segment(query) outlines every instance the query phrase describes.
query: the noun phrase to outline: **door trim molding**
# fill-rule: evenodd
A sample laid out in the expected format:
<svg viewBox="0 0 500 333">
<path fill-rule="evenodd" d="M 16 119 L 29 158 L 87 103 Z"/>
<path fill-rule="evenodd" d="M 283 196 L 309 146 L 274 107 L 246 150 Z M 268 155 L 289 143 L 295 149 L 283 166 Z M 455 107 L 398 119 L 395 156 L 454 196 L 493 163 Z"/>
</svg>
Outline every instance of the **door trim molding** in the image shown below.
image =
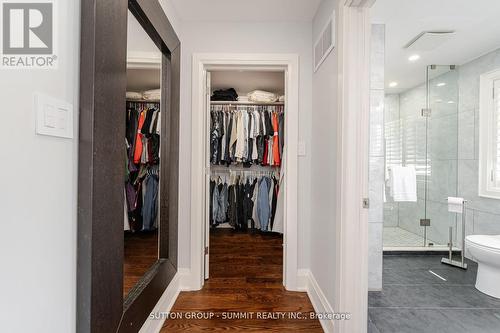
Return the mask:
<svg viewBox="0 0 500 333">
<path fill-rule="evenodd" d="M 192 143 L 191 198 L 191 257 L 190 267 L 191 275 L 185 282 L 191 290 L 200 290 L 204 283 L 203 258 L 204 260 L 204 217 L 205 193 L 204 189 L 205 173 L 205 162 L 209 152 L 205 151 L 207 136 L 205 125 L 207 120 L 205 105 L 204 88 L 205 84 L 204 79 L 207 69 L 241 68 L 258 70 L 269 69 L 281 69 L 287 72 L 286 87 L 285 145 L 286 149 L 285 192 L 284 255 L 284 285 L 287 290 L 298 290 L 298 225 L 297 221 L 298 191 L 298 156 L 297 152 L 298 142 L 299 82 L 299 59 L 297 54 L 234 54 L 202 53 L 192 55 Z"/>
<path fill-rule="evenodd" d="M 339 33 L 338 44 L 338 103 L 339 113 L 338 120 L 337 149 L 339 157 L 337 163 L 337 189 L 336 218 L 337 222 L 336 235 L 334 297 L 334 311 L 339 312 L 347 312 L 352 314 L 352 320 L 336 321 L 335 332 L 367 332 L 368 298 L 368 209 L 363 208 L 362 199 L 368 197 L 369 116 L 370 50 L 371 28 L 369 7 L 374 1 L 352 1 L 344 5 L 338 5 L 338 29 Z"/>
</svg>

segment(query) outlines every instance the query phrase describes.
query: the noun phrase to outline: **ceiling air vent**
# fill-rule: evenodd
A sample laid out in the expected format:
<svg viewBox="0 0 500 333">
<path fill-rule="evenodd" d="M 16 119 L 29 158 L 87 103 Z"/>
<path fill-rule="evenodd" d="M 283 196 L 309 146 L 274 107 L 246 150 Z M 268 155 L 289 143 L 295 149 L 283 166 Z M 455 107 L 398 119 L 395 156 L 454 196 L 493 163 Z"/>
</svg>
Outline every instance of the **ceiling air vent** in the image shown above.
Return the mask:
<svg viewBox="0 0 500 333">
<path fill-rule="evenodd" d="M 316 72 L 329 54 L 333 50 L 335 42 L 335 13 L 328 19 L 325 27 L 321 32 L 314 46 L 314 71 Z"/>
<path fill-rule="evenodd" d="M 404 46 L 404 48 L 413 51 L 429 51 L 434 49 L 442 45 L 454 35 L 456 31 L 450 30 L 445 30 L 441 31 L 425 31 L 420 33 Z"/>
</svg>

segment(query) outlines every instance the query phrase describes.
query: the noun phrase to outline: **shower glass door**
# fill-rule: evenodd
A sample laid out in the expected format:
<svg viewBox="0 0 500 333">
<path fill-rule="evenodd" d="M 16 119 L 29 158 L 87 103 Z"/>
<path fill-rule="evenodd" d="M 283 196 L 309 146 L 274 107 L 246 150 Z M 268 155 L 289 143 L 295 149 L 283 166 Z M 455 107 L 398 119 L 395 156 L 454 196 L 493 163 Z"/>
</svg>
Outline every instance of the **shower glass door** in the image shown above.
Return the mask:
<svg viewBox="0 0 500 333">
<path fill-rule="evenodd" d="M 454 66 L 444 65 L 432 65 L 427 67 L 426 98 L 426 106 L 422 111 L 422 116 L 426 121 L 425 167 L 419 170 L 424 179 L 424 215 L 420 220 L 423 236 L 423 246 L 447 246 L 450 239 L 450 227 L 452 227 L 452 241 L 456 244 L 457 214 L 448 212 L 447 197 L 455 197 L 457 193 L 458 159 L 458 73 Z"/>
<path fill-rule="evenodd" d="M 457 195 L 458 122 L 458 74 L 454 66 L 443 66 L 433 65 L 426 68 L 426 81 L 422 84 L 398 93 L 387 94 L 385 98 L 384 123 L 385 152 L 387 181 L 385 186 L 384 219 L 384 248 L 394 248 L 436 247 L 445 246 L 449 243 L 449 226 L 453 227 L 452 238 L 456 244 L 457 214 L 448 212 L 446 198 Z M 397 166 L 410 167 L 416 171 L 417 195 L 416 200 L 395 200 L 391 189 L 389 176 L 392 168 Z"/>
</svg>

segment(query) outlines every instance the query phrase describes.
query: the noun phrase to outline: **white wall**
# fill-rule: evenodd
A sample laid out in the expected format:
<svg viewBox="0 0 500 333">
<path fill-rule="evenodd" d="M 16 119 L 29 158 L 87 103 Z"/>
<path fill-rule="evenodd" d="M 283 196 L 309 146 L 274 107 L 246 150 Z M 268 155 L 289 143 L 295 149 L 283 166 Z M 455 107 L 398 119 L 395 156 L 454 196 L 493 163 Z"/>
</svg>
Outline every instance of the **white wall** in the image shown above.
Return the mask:
<svg viewBox="0 0 500 333">
<path fill-rule="evenodd" d="M 299 54 L 300 60 L 299 129 L 299 140 L 306 142 L 308 150 L 307 157 L 299 157 L 299 205 L 298 209 L 299 217 L 299 267 L 308 267 L 309 249 L 310 183 L 310 138 L 312 91 L 312 57 L 311 24 L 306 22 L 216 22 L 184 21 L 182 25 L 182 32 L 181 45 L 182 49 L 181 70 L 181 97 L 180 160 L 181 166 L 180 170 L 179 251 L 179 267 L 190 267 L 190 187 L 191 153 L 191 70 L 193 53 L 294 53 Z"/>
<path fill-rule="evenodd" d="M 310 199 L 311 211 L 311 240 L 311 250 L 310 269 L 329 302 L 333 305 L 335 273 L 335 221 L 336 183 L 337 132 L 336 132 L 338 112 L 337 103 L 337 66 L 338 60 L 337 51 L 335 48 L 313 76 L 313 104 L 311 142 L 312 149 L 311 160 L 311 186 L 312 190 Z M 316 40 L 336 6 L 336 0 L 325 0 L 321 3 L 313 22 L 313 40 Z"/>
<path fill-rule="evenodd" d="M 59 46 L 58 51 L 59 66 L 57 70 L 0 70 L 0 93 L 2 104 L 0 111 L 4 124 L 0 137 L 2 155 L 0 166 L 2 181 L 0 196 L 0 208 L 2 212 L 2 229 L 0 233 L 0 259 L 2 275 L 0 286 L 0 323 L 2 332 L 33 332 L 66 333 L 75 331 L 76 305 L 76 218 L 77 178 L 78 108 L 80 21 L 80 1 L 76 0 L 57 1 L 59 25 L 55 28 Z M 33 106 L 33 96 L 34 92 L 41 92 L 74 104 L 74 139 L 68 139 L 35 135 L 35 114 Z"/>
</svg>

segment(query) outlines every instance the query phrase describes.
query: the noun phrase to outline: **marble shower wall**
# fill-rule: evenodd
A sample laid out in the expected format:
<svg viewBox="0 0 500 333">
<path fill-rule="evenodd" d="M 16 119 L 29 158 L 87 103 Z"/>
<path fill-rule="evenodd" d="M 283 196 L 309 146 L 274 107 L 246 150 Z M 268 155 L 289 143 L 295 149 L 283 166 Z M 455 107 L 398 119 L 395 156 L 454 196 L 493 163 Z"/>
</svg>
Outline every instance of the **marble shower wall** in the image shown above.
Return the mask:
<svg viewBox="0 0 500 333">
<path fill-rule="evenodd" d="M 370 104 L 370 136 L 369 159 L 369 197 L 370 201 L 369 218 L 369 283 L 368 285 L 370 290 L 382 290 L 382 285 L 383 229 L 384 218 L 383 213 L 384 175 L 385 154 L 384 156 L 384 91 L 385 37 L 385 25 L 378 25 L 372 25 L 371 54 Z"/>
<path fill-rule="evenodd" d="M 423 234 L 418 222 L 424 212 L 424 175 L 428 173 L 428 186 L 427 215 L 432 221 L 432 226 L 428 230 L 428 238 L 438 243 L 446 243 L 448 239 L 448 226 L 455 226 L 454 241 L 461 238 L 461 215 L 456 215 L 448 212 L 444 199 L 449 196 L 463 197 L 469 201 L 466 216 L 466 234 L 500 234 L 500 200 L 478 197 L 479 137 L 479 79 L 481 74 L 500 68 L 500 49 L 489 53 L 461 66 L 456 70 L 437 77 L 431 83 L 431 102 L 432 115 L 429 120 L 428 133 L 428 162 L 425 158 L 425 120 L 420 115 L 420 109 L 425 106 L 425 85 L 419 86 L 400 94 L 385 95 L 385 140 L 387 165 L 397 164 L 403 161 L 408 164 L 414 164 L 417 169 L 418 195 L 418 203 L 393 203 L 389 197 L 388 202 L 384 203 L 384 226 L 397 226 L 418 234 Z"/>
</svg>

